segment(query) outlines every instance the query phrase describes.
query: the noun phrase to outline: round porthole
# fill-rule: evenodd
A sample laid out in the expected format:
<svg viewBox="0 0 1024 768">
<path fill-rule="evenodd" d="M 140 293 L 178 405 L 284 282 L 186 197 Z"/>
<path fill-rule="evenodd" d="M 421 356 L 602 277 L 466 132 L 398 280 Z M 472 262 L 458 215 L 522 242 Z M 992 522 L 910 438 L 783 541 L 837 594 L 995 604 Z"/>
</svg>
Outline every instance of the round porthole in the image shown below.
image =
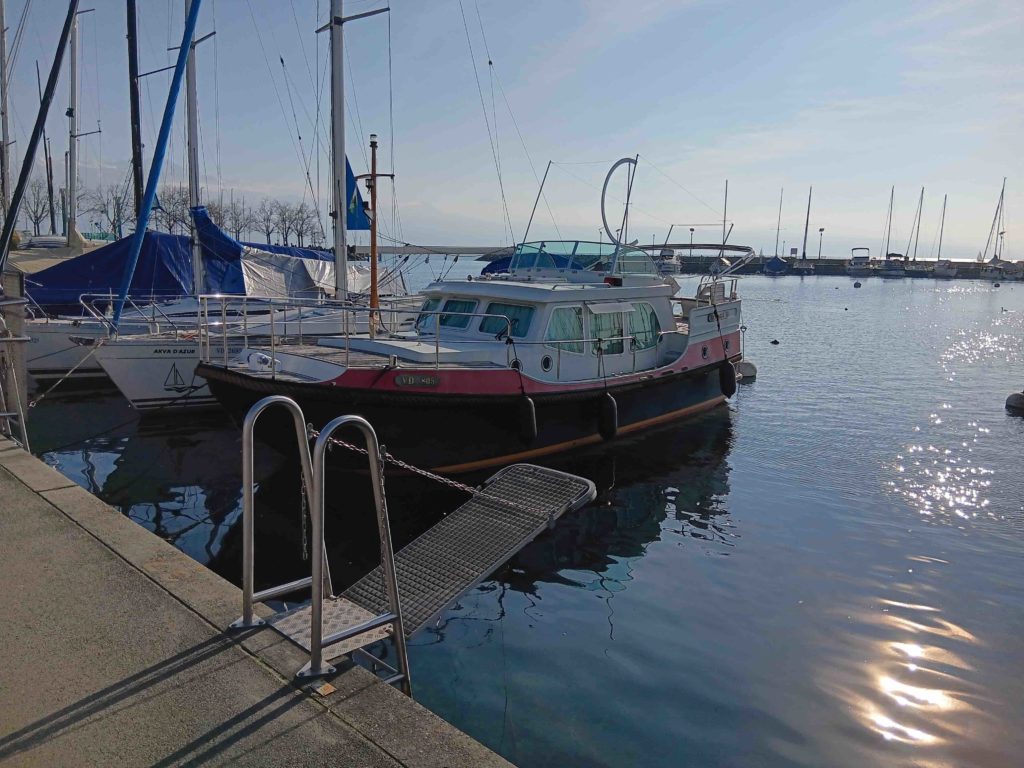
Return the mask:
<svg viewBox="0 0 1024 768">
<path fill-rule="evenodd" d="M 546 372 L 551 370 L 552 364 L 552 359 L 549 355 L 544 355 L 541 360 L 541 364 L 542 370 Z"/>
<path fill-rule="evenodd" d="M 713 313 L 706 316 L 709 323 L 714 322 L 714 317 Z"/>
<path fill-rule="evenodd" d="M 511 361 L 510 367 L 515 370 L 521 370 L 521 362 L 516 358 Z"/>
<path fill-rule="evenodd" d="M 702 346 L 702 357 L 703 359 L 707 359 L 709 353 L 709 349 L 707 345 L 703 345 L 705 346 Z"/>
</svg>

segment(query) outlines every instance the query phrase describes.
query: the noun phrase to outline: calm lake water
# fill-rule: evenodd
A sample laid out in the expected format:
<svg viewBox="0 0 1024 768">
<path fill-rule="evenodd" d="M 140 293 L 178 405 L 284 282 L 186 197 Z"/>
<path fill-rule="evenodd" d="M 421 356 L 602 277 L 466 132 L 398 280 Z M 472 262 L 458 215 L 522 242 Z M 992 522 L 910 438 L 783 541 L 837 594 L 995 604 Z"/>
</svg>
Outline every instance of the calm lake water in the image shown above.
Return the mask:
<svg viewBox="0 0 1024 768">
<path fill-rule="evenodd" d="M 601 490 L 597 502 L 559 522 L 410 642 L 414 685 L 418 701 L 521 766 L 954 766 L 1019 766 L 1024 740 L 1024 421 L 1006 414 L 1003 400 L 1024 385 L 1024 285 L 869 279 L 859 291 L 848 278 L 743 279 L 747 356 L 759 366 L 757 382 L 744 384 L 726 408 L 658 432 L 552 463 L 592 478 Z M 190 423 L 140 423 L 116 392 L 52 394 L 30 413 L 34 447 L 52 466 L 234 582 L 240 575 L 240 446 L 237 429 L 219 415 Z M 258 579 L 266 583 L 303 571 L 297 472 L 270 451 L 259 458 Z M 366 478 L 336 478 L 327 523 L 336 586 L 375 563 Z M 406 541 L 463 499 L 426 482 L 394 477 L 387 486 L 397 540 Z"/>
</svg>

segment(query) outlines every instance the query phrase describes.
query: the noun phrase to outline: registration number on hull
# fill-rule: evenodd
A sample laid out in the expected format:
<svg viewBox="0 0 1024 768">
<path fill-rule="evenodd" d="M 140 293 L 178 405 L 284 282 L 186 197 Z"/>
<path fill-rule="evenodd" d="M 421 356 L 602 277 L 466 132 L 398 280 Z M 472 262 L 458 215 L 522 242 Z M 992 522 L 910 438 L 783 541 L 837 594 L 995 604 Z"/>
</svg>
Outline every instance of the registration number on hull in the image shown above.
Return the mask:
<svg viewBox="0 0 1024 768">
<path fill-rule="evenodd" d="M 440 380 L 437 375 L 427 374 L 400 374 L 395 377 L 394 382 L 397 387 L 417 387 L 421 388 L 438 387 Z"/>
</svg>

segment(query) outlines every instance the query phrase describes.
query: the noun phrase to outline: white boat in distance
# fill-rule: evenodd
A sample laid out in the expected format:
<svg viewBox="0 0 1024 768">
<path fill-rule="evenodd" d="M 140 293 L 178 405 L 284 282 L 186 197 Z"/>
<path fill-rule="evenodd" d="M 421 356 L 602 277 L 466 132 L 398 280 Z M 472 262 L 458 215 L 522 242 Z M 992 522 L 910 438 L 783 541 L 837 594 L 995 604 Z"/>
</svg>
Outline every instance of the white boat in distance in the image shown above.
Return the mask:
<svg viewBox="0 0 1024 768">
<path fill-rule="evenodd" d="M 874 269 L 871 263 L 870 253 L 870 249 L 866 247 L 856 247 L 851 250 L 851 257 L 846 268 L 846 273 L 850 276 L 869 276 L 874 274 Z"/>
</svg>

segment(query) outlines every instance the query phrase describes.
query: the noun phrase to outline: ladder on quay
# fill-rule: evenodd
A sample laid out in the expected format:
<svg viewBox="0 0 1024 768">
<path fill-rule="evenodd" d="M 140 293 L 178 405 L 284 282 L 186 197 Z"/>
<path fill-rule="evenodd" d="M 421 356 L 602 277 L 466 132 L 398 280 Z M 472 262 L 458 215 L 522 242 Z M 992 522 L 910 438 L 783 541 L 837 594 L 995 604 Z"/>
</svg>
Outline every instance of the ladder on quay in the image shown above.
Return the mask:
<svg viewBox="0 0 1024 768">
<path fill-rule="evenodd" d="M 390 674 L 383 679 L 412 694 L 406 640 L 567 512 L 578 509 L 596 497 L 594 483 L 571 474 L 527 464 L 515 464 L 500 470 L 475 491 L 471 498 L 398 552 L 393 551 L 383 478 L 383 458 L 375 432 L 365 418 L 344 415 L 329 422 L 317 436 L 311 457 L 303 412 L 291 397 L 271 396 L 254 404 L 243 424 L 243 614 L 229 629 L 236 630 L 269 625 L 308 652 L 310 661 L 296 674 L 300 679 L 329 675 L 336 671 L 329 661 L 345 655 L 358 655 Z M 254 593 L 254 488 L 253 477 L 254 429 L 259 416 L 270 406 L 284 406 L 293 416 L 306 497 L 310 500 L 311 536 L 311 573 L 308 577 Z M 334 594 L 324 543 L 324 462 L 334 431 L 345 425 L 356 427 L 365 439 L 380 538 L 381 564 L 338 595 Z M 287 595 L 308 588 L 311 592 L 311 603 L 275 614 L 265 621 L 254 615 L 254 603 Z M 387 639 L 394 643 L 395 667 L 364 651 L 365 646 Z"/>
</svg>

